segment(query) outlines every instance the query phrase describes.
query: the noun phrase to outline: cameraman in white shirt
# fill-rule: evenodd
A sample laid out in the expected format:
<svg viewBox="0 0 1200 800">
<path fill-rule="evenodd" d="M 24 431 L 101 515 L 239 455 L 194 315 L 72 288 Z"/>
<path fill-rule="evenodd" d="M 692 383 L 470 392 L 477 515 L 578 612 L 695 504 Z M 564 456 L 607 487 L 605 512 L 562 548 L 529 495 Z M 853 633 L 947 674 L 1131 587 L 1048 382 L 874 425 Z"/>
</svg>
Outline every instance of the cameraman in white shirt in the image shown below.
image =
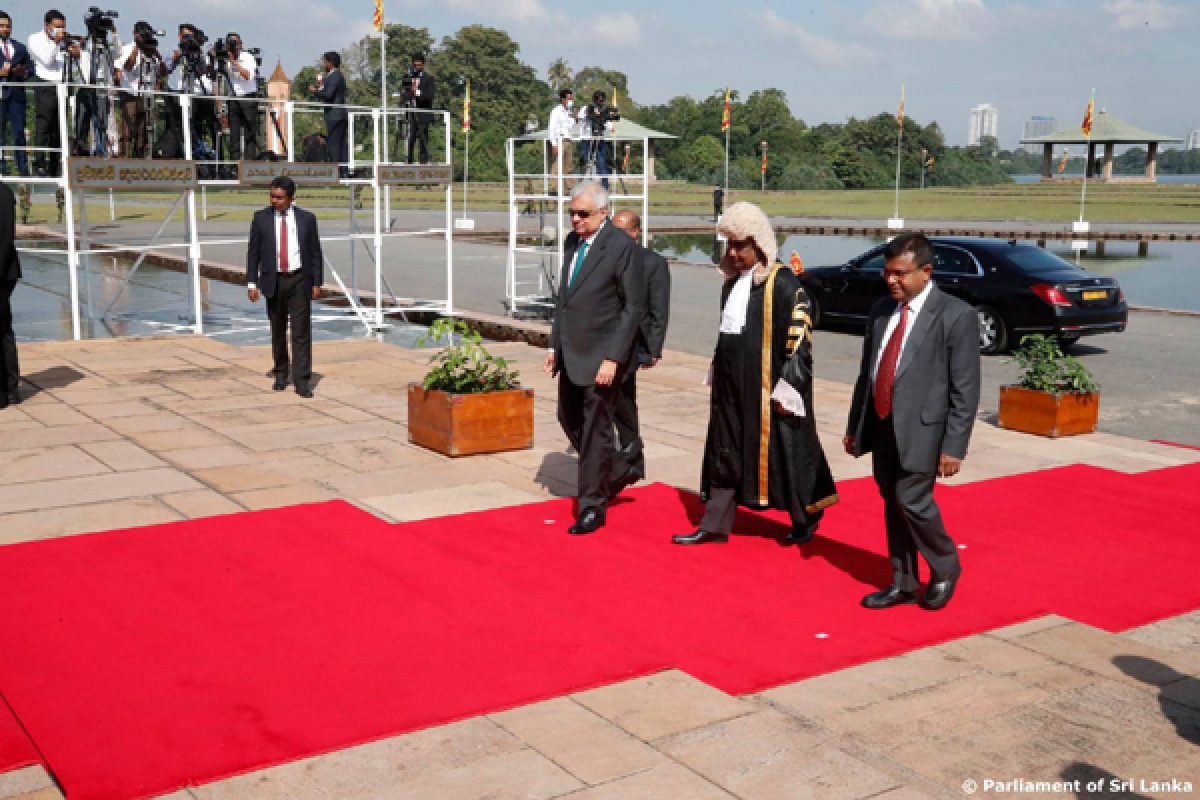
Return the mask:
<svg viewBox="0 0 1200 800">
<path fill-rule="evenodd" d="M 67 53 L 79 60 L 82 53 L 77 42 L 67 40 L 65 17 L 60 11 L 50 10 L 44 14 L 44 29 L 33 34 L 28 39 L 27 46 L 34 68 L 35 76 L 42 83 L 34 85 L 35 107 L 35 126 L 34 145 L 36 149 L 34 170 L 37 176 L 57 176 L 59 172 L 61 142 L 60 137 L 57 91 L 54 84 L 62 83 Z"/>
<path fill-rule="evenodd" d="M 229 80 L 228 86 L 234 98 L 227 101 L 227 115 L 230 144 L 230 160 L 253 159 L 258 157 L 257 118 L 257 104 L 254 99 L 257 92 L 257 63 L 254 55 L 244 50 L 241 36 L 236 33 L 228 33 L 225 42 L 227 57 L 218 69 L 222 69 Z"/>
<path fill-rule="evenodd" d="M 574 94 L 570 88 L 565 88 L 559 91 L 559 103 L 550 113 L 548 125 L 548 140 L 549 140 L 547 173 L 554 176 L 559 175 L 559 154 L 561 150 L 561 160 L 564 170 L 564 175 L 572 173 L 572 137 L 576 135 L 576 123 L 573 112 Z"/>
</svg>

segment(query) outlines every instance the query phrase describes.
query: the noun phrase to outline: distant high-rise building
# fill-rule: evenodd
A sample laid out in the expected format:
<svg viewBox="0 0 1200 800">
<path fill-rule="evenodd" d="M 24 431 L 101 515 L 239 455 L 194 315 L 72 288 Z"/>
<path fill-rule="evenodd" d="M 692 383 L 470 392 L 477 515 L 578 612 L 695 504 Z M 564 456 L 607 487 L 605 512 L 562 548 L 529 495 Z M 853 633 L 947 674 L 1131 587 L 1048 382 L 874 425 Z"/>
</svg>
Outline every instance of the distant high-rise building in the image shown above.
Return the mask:
<svg viewBox="0 0 1200 800">
<path fill-rule="evenodd" d="M 987 136 L 998 138 L 998 109 L 986 103 L 974 107 L 970 113 L 968 140 L 968 146 L 975 146 L 979 145 L 981 138 Z"/>
<path fill-rule="evenodd" d="M 1200 150 L 1200 129 L 1193 129 L 1189 134 L 1187 141 L 1187 150 Z"/>
<path fill-rule="evenodd" d="M 1044 116 L 1033 116 L 1024 125 L 1024 132 L 1023 139 L 1028 139 L 1056 133 L 1061 129 L 1056 118 Z M 1043 145 L 1035 144 L 1027 144 L 1022 147 L 1029 153 L 1035 155 L 1041 155 L 1043 151 Z"/>
</svg>

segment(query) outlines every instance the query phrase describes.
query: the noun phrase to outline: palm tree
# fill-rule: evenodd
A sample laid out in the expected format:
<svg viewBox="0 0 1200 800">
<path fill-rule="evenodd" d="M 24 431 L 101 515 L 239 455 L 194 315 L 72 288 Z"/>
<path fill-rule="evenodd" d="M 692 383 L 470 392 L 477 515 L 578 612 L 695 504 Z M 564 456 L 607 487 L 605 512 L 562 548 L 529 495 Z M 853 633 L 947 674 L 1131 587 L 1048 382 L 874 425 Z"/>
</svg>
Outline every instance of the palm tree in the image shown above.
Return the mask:
<svg viewBox="0 0 1200 800">
<path fill-rule="evenodd" d="M 564 88 L 570 87 L 574 77 L 571 69 L 566 61 L 561 58 L 557 58 L 549 67 L 547 72 L 548 82 L 552 89 L 557 92 Z"/>
</svg>

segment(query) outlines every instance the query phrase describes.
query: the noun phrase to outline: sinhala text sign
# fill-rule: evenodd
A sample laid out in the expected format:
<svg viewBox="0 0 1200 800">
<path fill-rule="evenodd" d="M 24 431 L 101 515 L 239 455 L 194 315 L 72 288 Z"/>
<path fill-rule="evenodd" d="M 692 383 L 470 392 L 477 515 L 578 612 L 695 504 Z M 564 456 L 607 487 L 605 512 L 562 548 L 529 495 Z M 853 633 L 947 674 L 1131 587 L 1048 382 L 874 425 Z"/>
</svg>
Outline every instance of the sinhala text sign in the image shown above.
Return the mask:
<svg viewBox="0 0 1200 800">
<path fill-rule="evenodd" d="M 182 191 L 196 188 L 198 177 L 196 163 L 182 160 L 151 161 L 139 159 L 68 158 L 69 172 L 68 180 L 72 189 L 100 189 L 165 190 Z"/>
<path fill-rule="evenodd" d="M 298 185 L 318 186 L 335 185 L 339 182 L 338 165 L 334 163 L 302 163 L 280 162 L 242 161 L 238 162 L 239 182 L 244 185 L 269 185 L 276 177 L 289 177 Z"/>
<path fill-rule="evenodd" d="M 379 185 L 445 185 L 453 182 L 453 172 L 451 164 L 381 164 L 377 167 Z"/>
</svg>

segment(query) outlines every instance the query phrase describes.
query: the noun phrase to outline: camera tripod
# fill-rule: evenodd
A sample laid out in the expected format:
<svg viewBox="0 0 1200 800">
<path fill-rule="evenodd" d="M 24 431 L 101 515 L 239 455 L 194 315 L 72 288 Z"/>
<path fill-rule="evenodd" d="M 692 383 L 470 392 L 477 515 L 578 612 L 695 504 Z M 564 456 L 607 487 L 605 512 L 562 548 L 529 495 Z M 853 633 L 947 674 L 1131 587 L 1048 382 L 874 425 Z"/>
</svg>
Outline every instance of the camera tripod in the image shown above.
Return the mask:
<svg viewBox="0 0 1200 800">
<path fill-rule="evenodd" d="M 134 93 L 142 107 L 145 131 L 145 152 L 127 153 L 127 157 L 140 158 L 149 157 L 149 149 L 153 144 L 156 125 L 156 97 L 154 93 L 158 86 L 158 78 L 162 61 L 157 54 L 149 55 L 139 49 L 139 61 L 135 80 L 133 81 Z"/>
<path fill-rule="evenodd" d="M 68 54 L 63 74 L 63 80 L 69 83 L 72 76 L 77 73 L 88 88 L 77 88 L 74 95 L 75 103 L 74 137 L 71 148 L 74 155 L 105 157 L 112 156 L 109 133 L 113 104 L 112 96 L 113 82 L 115 72 L 111 47 L 107 42 L 107 32 L 89 33 L 87 38 L 89 58 L 88 76 L 83 76 L 80 60 Z M 89 132 L 93 138 L 91 148 L 87 145 Z"/>
</svg>

